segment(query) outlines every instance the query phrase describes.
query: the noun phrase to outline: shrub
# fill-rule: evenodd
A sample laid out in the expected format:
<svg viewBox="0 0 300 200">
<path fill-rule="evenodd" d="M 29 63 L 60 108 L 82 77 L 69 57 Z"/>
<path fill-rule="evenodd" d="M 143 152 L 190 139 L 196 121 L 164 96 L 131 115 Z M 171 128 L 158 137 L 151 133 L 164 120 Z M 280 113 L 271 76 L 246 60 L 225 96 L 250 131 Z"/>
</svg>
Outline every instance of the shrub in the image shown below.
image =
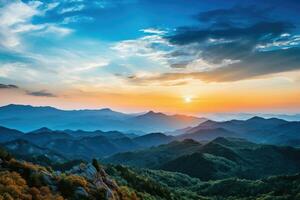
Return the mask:
<svg viewBox="0 0 300 200">
<path fill-rule="evenodd" d="M 11 158 L 12 160 L 12 157 L 10 153 L 9 153 L 4 149 L 0 147 L 0 158 L 4 160 L 9 161 Z"/>
<path fill-rule="evenodd" d="M 96 200 L 106 200 L 106 192 L 105 188 L 100 188 L 96 189 L 97 190 L 91 192 L 92 196 L 94 196 Z"/>
<path fill-rule="evenodd" d="M 70 198 L 74 196 L 74 193 L 77 187 L 80 187 L 87 188 L 88 183 L 87 182 L 84 178 L 79 176 L 74 175 L 70 175 L 61 178 L 58 183 L 58 188 L 62 195 L 66 198 Z"/>
</svg>

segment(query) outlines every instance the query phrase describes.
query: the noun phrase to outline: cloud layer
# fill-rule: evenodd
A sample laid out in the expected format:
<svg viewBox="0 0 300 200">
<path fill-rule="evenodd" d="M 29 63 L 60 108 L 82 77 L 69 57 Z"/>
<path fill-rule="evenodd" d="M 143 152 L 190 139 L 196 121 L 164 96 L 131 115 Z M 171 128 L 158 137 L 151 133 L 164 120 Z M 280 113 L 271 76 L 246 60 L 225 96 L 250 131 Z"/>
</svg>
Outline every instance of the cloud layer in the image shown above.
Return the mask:
<svg viewBox="0 0 300 200">
<path fill-rule="evenodd" d="M 219 9 L 201 13 L 195 17 L 199 22 L 199 26 L 187 27 L 180 27 L 172 34 L 165 37 L 170 43 L 176 47 L 174 51 L 168 54 L 170 60 L 172 59 L 176 61 L 170 64 L 171 67 L 177 69 L 183 69 L 178 72 L 169 72 L 156 76 L 131 79 L 137 82 L 154 81 L 160 81 L 172 79 L 184 79 L 186 78 L 199 79 L 210 82 L 238 81 L 264 75 L 300 69 L 300 36 L 295 33 L 296 28 L 291 22 L 274 20 L 268 15 L 272 10 L 270 9 L 260 9 L 254 6 L 247 7 L 234 7 L 230 9 Z M 193 65 L 193 70 L 186 71 L 186 69 Z M 204 27 L 203 22 L 206 22 Z"/>
</svg>

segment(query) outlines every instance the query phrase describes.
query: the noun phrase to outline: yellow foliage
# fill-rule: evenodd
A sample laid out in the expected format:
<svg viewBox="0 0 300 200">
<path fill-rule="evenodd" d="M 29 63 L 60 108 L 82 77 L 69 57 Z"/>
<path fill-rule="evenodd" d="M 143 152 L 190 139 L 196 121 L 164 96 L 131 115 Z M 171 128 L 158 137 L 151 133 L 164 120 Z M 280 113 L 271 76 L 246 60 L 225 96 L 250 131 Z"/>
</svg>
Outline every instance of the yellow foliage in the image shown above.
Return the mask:
<svg viewBox="0 0 300 200">
<path fill-rule="evenodd" d="M 80 186 L 86 188 L 88 184 L 88 183 L 83 177 L 75 175 L 69 175 L 65 177 L 65 180 L 68 181 L 72 183 L 72 185 L 76 186 Z"/>
<path fill-rule="evenodd" d="M 2 171 L 4 172 L 0 172 L 0 200 L 12 200 L 16 199 L 29 200 L 63 200 L 63 198 L 59 195 L 52 194 L 50 189 L 47 187 L 36 188 L 34 187 L 30 188 L 27 184 L 25 180 L 16 172 Z"/>
<path fill-rule="evenodd" d="M 29 162 L 21 162 L 14 159 L 12 159 L 8 162 L 11 167 L 22 168 L 22 169 L 26 169 L 34 171 L 47 171 L 46 168 L 38 165 L 33 164 Z"/>
<path fill-rule="evenodd" d="M 139 200 L 139 199 L 134 191 L 130 190 L 129 188 L 125 186 L 121 186 L 118 190 L 118 195 L 119 193 L 120 200 Z"/>
</svg>

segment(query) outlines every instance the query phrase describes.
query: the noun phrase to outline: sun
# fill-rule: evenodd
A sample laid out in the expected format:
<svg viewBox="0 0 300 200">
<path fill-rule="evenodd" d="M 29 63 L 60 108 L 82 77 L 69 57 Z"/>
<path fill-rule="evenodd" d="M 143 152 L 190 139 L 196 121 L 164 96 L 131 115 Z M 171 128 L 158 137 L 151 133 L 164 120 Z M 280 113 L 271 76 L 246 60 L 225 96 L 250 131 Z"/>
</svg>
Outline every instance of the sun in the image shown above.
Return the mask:
<svg viewBox="0 0 300 200">
<path fill-rule="evenodd" d="M 191 103 L 192 101 L 192 97 L 188 96 L 184 97 L 184 102 L 187 103 Z"/>
</svg>

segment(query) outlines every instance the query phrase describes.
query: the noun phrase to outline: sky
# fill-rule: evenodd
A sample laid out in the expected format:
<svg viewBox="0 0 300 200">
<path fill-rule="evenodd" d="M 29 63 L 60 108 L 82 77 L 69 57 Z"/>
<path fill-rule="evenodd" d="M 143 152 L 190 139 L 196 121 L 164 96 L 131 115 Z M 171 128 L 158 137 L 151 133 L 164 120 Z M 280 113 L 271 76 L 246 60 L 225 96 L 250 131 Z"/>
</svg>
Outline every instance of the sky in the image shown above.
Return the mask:
<svg viewBox="0 0 300 200">
<path fill-rule="evenodd" d="M 174 113 L 184 113 L 193 114 L 227 112 L 295 113 L 300 111 L 300 2 L 296 0 L 254 0 L 250 1 L 236 0 L 70 0 L 54 1 L 0 0 L 0 105 L 12 104 L 48 105 L 66 109 L 101 108 L 107 107 L 124 112 L 136 112 L 151 110 Z"/>
</svg>

